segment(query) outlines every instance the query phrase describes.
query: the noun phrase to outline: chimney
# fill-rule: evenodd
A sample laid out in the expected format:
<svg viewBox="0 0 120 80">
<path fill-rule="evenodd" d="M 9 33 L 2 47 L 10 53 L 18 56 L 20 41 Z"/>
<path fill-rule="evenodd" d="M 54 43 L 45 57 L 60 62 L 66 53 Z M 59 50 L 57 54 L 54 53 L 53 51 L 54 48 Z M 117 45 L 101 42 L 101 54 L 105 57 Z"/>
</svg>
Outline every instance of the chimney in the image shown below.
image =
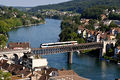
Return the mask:
<svg viewBox="0 0 120 80">
<path fill-rule="evenodd" d="M 45 71 L 45 75 L 47 73 L 46 69 Z"/>
<path fill-rule="evenodd" d="M 22 78 L 24 78 L 24 74 L 22 74 Z"/>
</svg>

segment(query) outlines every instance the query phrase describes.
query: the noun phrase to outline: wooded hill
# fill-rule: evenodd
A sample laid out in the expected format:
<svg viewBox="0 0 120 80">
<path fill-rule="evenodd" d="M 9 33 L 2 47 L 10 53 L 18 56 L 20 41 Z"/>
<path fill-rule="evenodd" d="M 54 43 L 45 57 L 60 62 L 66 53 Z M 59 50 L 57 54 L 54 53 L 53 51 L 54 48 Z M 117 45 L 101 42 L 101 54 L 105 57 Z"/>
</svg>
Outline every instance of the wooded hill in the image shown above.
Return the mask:
<svg viewBox="0 0 120 80">
<path fill-rule="evenodd" d="M 74 0 L 70 1 L 62 3 L 49 5 L 40 6 L 34 7 L 29 10 L 31 12 L 35 12 L 41 9 L 56 9 L 62 11 L 72 11 L 80 13 L 85 9 L 93 6 L 107 6 L 116 7 L 120 7 L 120 0 Z"/>
</svg>

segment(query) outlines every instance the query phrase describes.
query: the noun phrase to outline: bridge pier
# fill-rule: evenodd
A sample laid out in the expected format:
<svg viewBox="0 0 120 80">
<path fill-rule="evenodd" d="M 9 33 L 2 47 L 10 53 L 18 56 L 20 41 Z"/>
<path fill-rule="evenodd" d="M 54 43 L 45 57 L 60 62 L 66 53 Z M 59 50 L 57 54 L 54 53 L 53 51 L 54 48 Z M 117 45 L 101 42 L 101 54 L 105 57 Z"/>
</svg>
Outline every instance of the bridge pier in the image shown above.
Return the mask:
<svg viewBox="0 0 120 80">
<path fill-rule="evenodd" d="M 102 58 L 104 56 L 103 49 L 100 49 L 99 56 L 99 58 Z"/>
<path fill-rule="evenodd" d="M 72 60 L 73 52 L 68 52 L 68 63 L 71 64 L 72 64 Z"/>
</svg>

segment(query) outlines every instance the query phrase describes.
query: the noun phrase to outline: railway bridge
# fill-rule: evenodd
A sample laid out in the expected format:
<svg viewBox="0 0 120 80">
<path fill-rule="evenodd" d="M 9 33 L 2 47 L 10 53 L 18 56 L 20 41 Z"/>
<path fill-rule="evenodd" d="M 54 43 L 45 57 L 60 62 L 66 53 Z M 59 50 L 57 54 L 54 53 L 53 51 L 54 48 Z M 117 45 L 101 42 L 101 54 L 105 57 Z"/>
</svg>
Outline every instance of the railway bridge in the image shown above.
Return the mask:
<svg viewBox="0 0 120 80">
<path fill-rule="evenodd" d="M 6 51 L 8 50 L 1 51 L 0 49 L 0 55 L 5 55 L 9 58 L 13 57 L 14 54 L 16 54 L 19 58 L 23 56 L 23 52 L 24 53 L 28 56 L 39 55 L 46 55 L 60 53 L 64 53 L 68 52 L 68 61 L 71 65 L 72 63 L 72 58 L 73 52 L 78 51 L 86 50 L 93 49 L 100 49 L 99 57 L 101 57 L 105 54 L 103 53 L 106 53 L 106 45 L 110 44 L 114 44 L 112 45 L 115 46 L 116 40 L 112 40 L 108 41 L 98 42 L 85 43 L 74 45 L 60 46 L 54 47 L 40 48 L 31 48 L 27 50 L 12 50 Z"/>
<path fill-rule="evenodd" d="M 46 55 L 59 53 L 63 53 L 68 52 L 68 63 L 72 64 L 70 63 L 72 63 L 72 58 L 73 52 L 78 51 L 84 50 L 95 49 L 100 49 L 100 53 L 99 54 L 101 58 L 103 54 L 103 52 L 102 54 L 103 50 L 102 52 L 103 44 L 102 42 L 96 43 L 98 42 L 94 42 L 92 43 L 87 43 L 75 45 L 62 46 L 56 47 L 40 48 L 31 48 L 31 54 L 28 53 L 27 55 L 31 55 L 29 56 L 34 55 Z"/>
<path fill-rule="evenodd" d="M 68 63 L 72 64 L 72 58 L 73 52 L 78 51 L 86 50 L 95 49 L 100 49 L 99 56 L 100 57 L 101 57 L 105 54 L 103 53 L 106 53 L 106 49 L 107 45 L 109 45 L 113 44 L 113 46 L 115 46 L 116 40 L 111 40 L 107 41 L 97 42 L 85 43 L 74 45 L 63 46 L 55 47 L 41 48 L 31 48 L 31 50 L 32 54 L 27 54 L 30 55 L 46 55 L 59 53 L 63 53 L 68 52 Z"/>
</svg>

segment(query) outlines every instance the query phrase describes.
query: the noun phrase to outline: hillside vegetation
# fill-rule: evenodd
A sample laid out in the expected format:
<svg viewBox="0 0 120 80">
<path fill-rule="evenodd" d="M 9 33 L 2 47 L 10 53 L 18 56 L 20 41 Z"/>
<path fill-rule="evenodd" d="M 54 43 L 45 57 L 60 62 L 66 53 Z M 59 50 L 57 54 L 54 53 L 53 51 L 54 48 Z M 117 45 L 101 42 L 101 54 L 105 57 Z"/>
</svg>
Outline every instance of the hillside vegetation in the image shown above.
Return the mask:
<svg viewBox="0 0 120 80">
<path fill-rule="evenodd" d="M 17 10 L 19 9 L 13 9 L 15 8 L 2 6 L 0 8 L 0 49 L 3 48 L 5 48 L 6 44 L 8 40 L 8 36 L 7 31 L 8 33 L 11 29 L 23 26 L 29 26 L 34 24 L 38 24 L 44 22 L 44 19 L 38 16 L 34 16 L 24 12 Z"/>
<path fill-rule="evenodd" d="M 35 7 L 29 10 L 30 12 L 34 12 L 38 11 L 42 9 L 54 9 L 62 11 L 71 11 L 81 13 L 84 9 L 94 6 L 107 6 L 116 7 L 120 7 L 120 3 L 119 5 L 120 1 L 120 0 L 73 0 L 71 1 L 62 3 L 50 5 L 40 6 Z"/>
</svg>

